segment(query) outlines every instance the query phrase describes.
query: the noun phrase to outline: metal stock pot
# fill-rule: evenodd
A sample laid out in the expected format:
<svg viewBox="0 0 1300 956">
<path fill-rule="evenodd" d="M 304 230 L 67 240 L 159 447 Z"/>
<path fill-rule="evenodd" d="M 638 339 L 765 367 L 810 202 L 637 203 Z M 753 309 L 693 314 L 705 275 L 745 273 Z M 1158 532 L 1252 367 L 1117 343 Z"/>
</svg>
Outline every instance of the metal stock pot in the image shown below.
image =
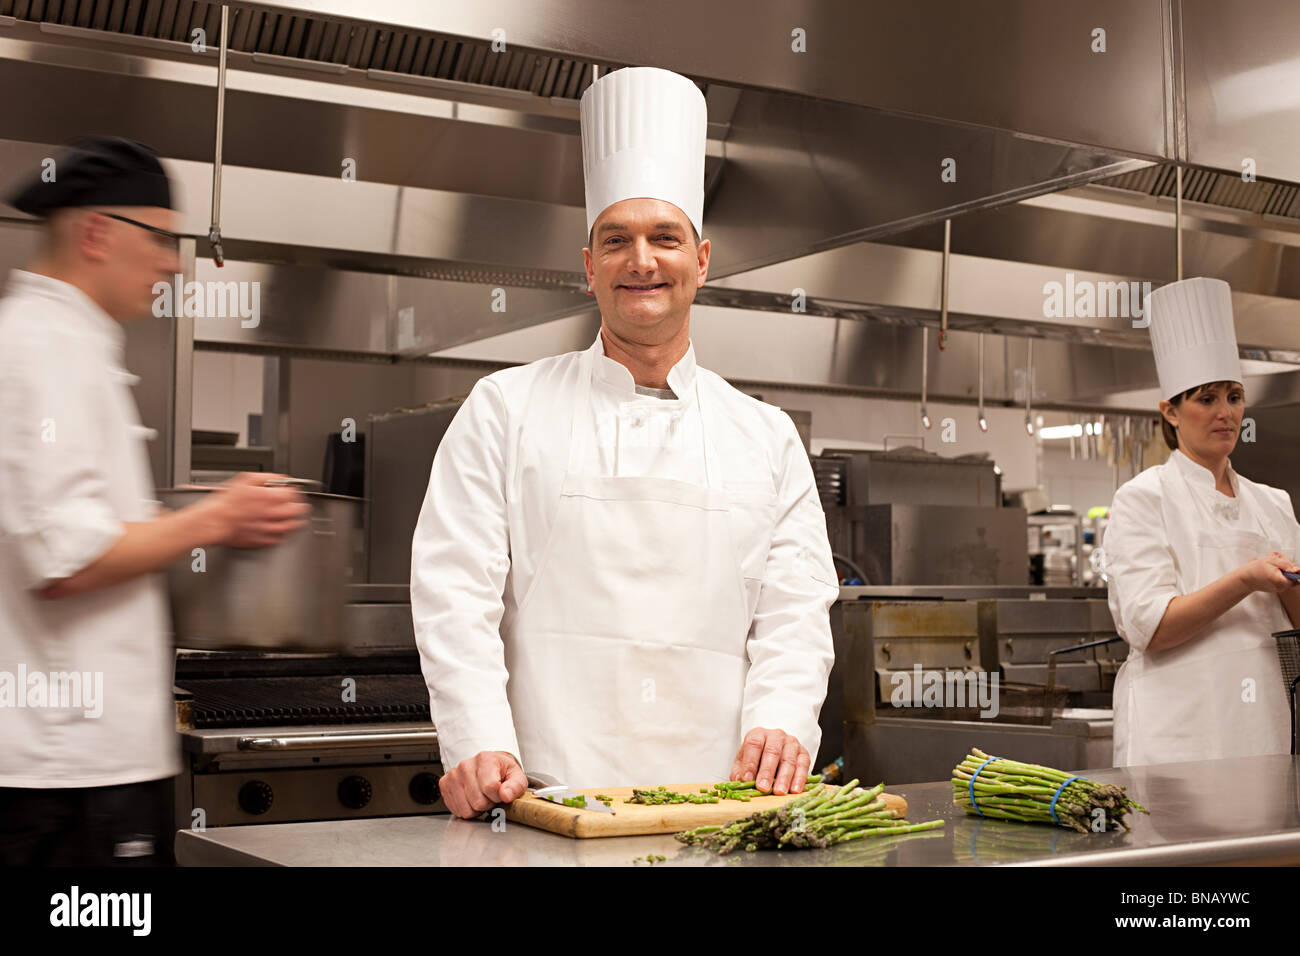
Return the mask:
<svg viewBox="0 0 1300 956">
<path fill-rule="evenodd" d="M 273 546 L 264 548 L 206 547 L 201 554 L 187 556 L 167 568 L 166 577 L 176 646 L 210 650 L 240 649 L 321 652 L 339 651 L 348 636 L 342 632 L 343 609 L 352 573 L 354 529 L 362 506 L 359 498 L 307 491 L 303 492 L 312 509 L 308 522 Z M 165 507 L 176 509 L 195 504 L 216 488 L 188 487 L 157 492 Z M 320 483 L 299 479 L 280 479 L 268 483 L 320 487 Z"/>
</svg>

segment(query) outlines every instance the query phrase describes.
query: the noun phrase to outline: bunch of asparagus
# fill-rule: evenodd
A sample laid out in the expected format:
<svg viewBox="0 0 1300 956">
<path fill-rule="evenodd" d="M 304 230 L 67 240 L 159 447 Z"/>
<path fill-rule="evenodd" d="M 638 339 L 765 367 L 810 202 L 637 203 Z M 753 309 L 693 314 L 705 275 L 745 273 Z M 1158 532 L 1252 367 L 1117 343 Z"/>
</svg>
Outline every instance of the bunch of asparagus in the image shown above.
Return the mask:
<svg viewBox="0 0 1300 956">
<path fill-rule="evenodd" d="M 742 846 L 746 850 L 797 848 L 823 848 L 871 836 L 882 836 L 933 829 L 943 825 L 942 819 L 912 825 L 901 820 L 897 811 L 888 809 L 880 797 L 885 784 L 863 790 L 855 779 L 838 788 L 820 783 L 806 794 L 777 808 L 762 811 L 724 825 L 699 827 L 676 834 L 676 839 L 686 844 L 705 846 L 725 855 Z"/>
<path fill-rule="evenodd" d="M 992 759 L 978 748 L 973 750 L 952 772 L 953 804 L 971 814 L 1022 822 L 1053 823 L 1081 832 L 1100 832 L 1117 827 L 1130 829 L 1124 817 L 1131 808 L 1147 814 L 1147 809 L 1127 797 L 1125 787 L 1077 778 L 1061 789 L 1072 775 L 1055 769 L 998 758 Z M 977 808 L 971 804 L 972 777 Z M 1055 821 L 1050 808 L 1055 795 Z"/>
<path fill-rule="evenodd" d="M 653 790 L 647 789 L 634 789 L 632 797 L 624 802 L 638 804 L 717 803 L 724 799 L 730 799 L 746 802 L 755 797 L 771 795 L 758 789 L 755 780 L 747 781 L 729 781 L 716 783 L 709 787 L 703 787 L 695 794 L 672 791 L 663 786 Z M 812 787 L 820 782 L 821 776 L 811 776 L 806 779 L 805 787 Z"/>
</svg>

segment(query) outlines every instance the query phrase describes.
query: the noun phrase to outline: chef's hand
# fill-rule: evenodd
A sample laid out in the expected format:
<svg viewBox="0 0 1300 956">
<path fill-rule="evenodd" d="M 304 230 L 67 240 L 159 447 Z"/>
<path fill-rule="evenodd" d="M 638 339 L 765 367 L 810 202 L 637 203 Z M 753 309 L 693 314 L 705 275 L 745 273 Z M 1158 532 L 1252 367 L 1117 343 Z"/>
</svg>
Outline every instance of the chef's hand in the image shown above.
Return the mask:
<svg viewBox="0 0 1300 956">
<path fill-rule="evenodd" d="M 303 526 L 311 508 L 302 493 L 292 486 L 267 486 L 266 481 L 283 476 L 266 473 L 242 473 L 223 483 L 204 501 L 192 507 L 206 509 L 205 515 L 210 521 L 212 543 L 242 548 L 266 547 L 276 544 L 287 534 Z"/>
<path fill-rule="evenodd" d="M 811 761 L 809 753 L 794 736 L 779 729 L 760 728 L 753 728 L 747 733 L 735 759 L 730 776 L 731 780 L 755 780 L 757 789 L 779 795 L 802 792 L 806 782 Z"/>
<path fill-rule="evenodd" d="M 1278 593 L 1286 591 L 1297 586 L 1297 582 L 1292 581 L 1283 575 L 1281 571 L 1300 572 L 1300 565 L 1276 551 L 1263 558 L 1257 558 L 1237 570 L 1239 575 L 1252 592 L 1259 591 Z"/>
<path fill-rule="evenodd" d="M 497 805 L 510 803 L 527 790 L 527 776 L 510 753 L 484 751 L 464 760 L 441 777 L 439 783 L 442 798 L 451 812 L 459 818 L 472 818 Z"/>
</svg>

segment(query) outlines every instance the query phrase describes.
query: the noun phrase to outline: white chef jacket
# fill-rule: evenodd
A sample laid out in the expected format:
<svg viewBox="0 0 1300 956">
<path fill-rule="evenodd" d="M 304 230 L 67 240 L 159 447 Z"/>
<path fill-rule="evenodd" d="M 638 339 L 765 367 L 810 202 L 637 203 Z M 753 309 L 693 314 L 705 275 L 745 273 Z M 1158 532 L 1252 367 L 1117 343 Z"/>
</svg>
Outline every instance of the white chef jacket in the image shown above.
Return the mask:
<svg viewBox="0 0 1300 956">
<path fill-rule="evenodd" d="M 158 779 L 180 772 L 172 699 L 173 653 L 161 576 L 148 574 L 108 588 L 54 600 L 39 599 L 32 591 L 77 572 L 105 553 L 124 532 L 123 522 L 151 521 L 157 514 L 145 443 L 151 430 L 142 427 L 129 387 L 137 378 L 122 368 L 124 334 L 121 326 L 75 286 L 46 276 L 14 270 L 0 304 L 0 418 L 6 429 L 0 445 L 0 787 L 57 788 L 104 786 Z M 79 672 L 85 688 L 62 699 L 39 706 L 38 687 L 71 672 Z M 96 680 L 102 693 L 93 701 Z"/>
<path fill-rule="evenodd" d="M 1277 594 L 1253 592 L 1191 640 L 1177 647 L 1153 652 L 1146 650 L 1172 598 L 1200 589 L 1244 562 L 1273 550 L 1295 553 L 1300 533 L 1287 492 L 1247 480 L 1228 466 L 1227 475 L 1236 497 L 1218 493 L 1212 472 L 1175 450 L 1166 464 L 1148 469 L 1117 490 L 1102 544 L 1109 585 L 1108 601 L 1118 633 L 1130 644 L 1130 653 L 1116 680 L 1115 760 L 1121 765 L 1287 752 L 1291 723 L 1273 633 L 1293 627 Z M 1254 697 L 1242 697 L 1243 679 L 1255 682 Z"/>
<path fill-rule="evenodd" d="M 508 679 L 499 627 L 527 593 L 546 546 L 559 499 L 570 442 L 570 415 L 581 353 L 573 352 L 493 373 L 478 381 L 441 440 L 413 541 L 411 591 L 414 625 L 444 766 L 448 768 L 483 750 L 520 755 L 506 688 Z M 746 396 L 714 373 L 696 366 L 693 344 L 666 377 L 676 400 L 638 395 L 629 369 L 605 355 L 599 334 L 590 349 L 597 354 L 589 418 L 573 425 L 592 430 L 584 473 L 601 476 L 670 478 L 705 485 L 701 424 L 697 404 L 680 399 L 702 388 L 710 440 L 719 455 L 724 489 L 732 502 L 732 530 L 751 615 L 742 728 L 780 728 L 796 736 L 815 758 L 820 739 L 818 718 L 834 656 L 828 610 L 838 596 L 838 583 L 811 464 L 792 420 L 779 408 Z M 739 502 L 763 494 L 776 495 L 775 525 Z"/>
<path fill-rule="evenodd" d="M 1300 530 L 1287 492 L 1239 476 L 1228 462 L 1227 475 L 1236 497 L 1231 499 L 1217 491 L 1213 474 L 1176 449 L 1165 464 L 1148 468 L 1117 490 L 1102 543 L 1108 579 L 1108 603 L 1118 632 L 1132 648 L 1131 654 L 1146 651 L 1171 599 L 1197 589 L 1191 584 L 1195 571 L 1189 564 L 1196 554 L 1199 533 L 1217 528 L 1258 532 L 1269 539 L 1274 548 L 1300 558 Z M 1189 483 L 1200 501 L 1165 500 L 1160 480 L 1162 469 L 1176 469 Z M 1163 509 L 1171 509 L 1176 521 L 1165 521 Z M 1207 526 L 1207 516 L 1215 523 Z"/>
</svg>

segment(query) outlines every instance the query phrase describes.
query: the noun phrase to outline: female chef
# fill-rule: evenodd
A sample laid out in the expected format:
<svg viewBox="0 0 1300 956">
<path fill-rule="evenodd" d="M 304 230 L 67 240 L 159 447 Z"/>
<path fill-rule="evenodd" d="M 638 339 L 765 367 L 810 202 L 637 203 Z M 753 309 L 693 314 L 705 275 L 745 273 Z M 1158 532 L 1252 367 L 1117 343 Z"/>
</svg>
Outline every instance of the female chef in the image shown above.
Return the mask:
<svg viewBox="0 0 1300 956">
<path fill-rule="evenodd" d="M 1160 410 L 1165 441 L 1173 451 L 1167 463 L 1147 469 L 1116 491 L 1104 540 L 1110 606 L 1118 632 L 1131 647 L 1114 686 L 1114 765 L 1124 766 L 1289 752 L 1290 714 L 1272 633 L 1294 627 L 1300 616 L 1300 591 L 1282 572 L 1300 570 L 1293 560 L 1300 533 L 1287 493 L 1239 476 L 1228 461 L 1241 429 L 1245 399 L 1227 282 L 1195 277 L 1155 290 L 1148 300 L 1149 329 L 1162 395 Z"/>
</svg>

